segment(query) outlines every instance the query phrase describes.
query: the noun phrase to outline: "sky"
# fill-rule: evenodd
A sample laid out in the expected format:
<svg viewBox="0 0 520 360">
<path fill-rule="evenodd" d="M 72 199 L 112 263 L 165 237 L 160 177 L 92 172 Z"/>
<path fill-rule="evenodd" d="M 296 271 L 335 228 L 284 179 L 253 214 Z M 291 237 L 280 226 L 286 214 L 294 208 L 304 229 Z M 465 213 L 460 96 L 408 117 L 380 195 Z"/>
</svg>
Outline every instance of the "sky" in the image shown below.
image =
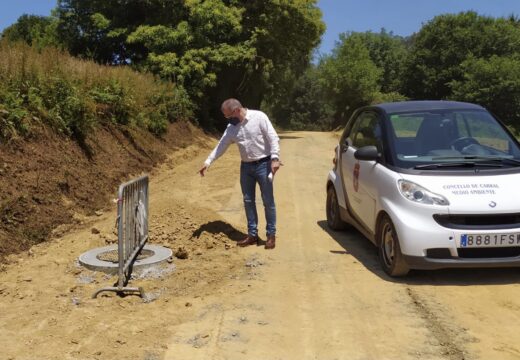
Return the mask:
<svg viewBox="0 0 520 360">
<path fill-rule="evenodd" d="M 457 13 L 463 11 L 473 10 L 482 15 L 501 17 L 513 14 L 520 16 L 520 0 L 318 0 L 318 4 L 323 14 L 323 19 L 327 27 L 320 46 L 318 52 L 322 54 L 327 54 L 332 50 L 341 33 L 349 31 L 369 31 L 378 32 L 383 28 L 394 33 L 395 35 L 408 36 L 420 30 L 421 26 L 437 15 L 448 13 Z M 24 14 L 49 15 L 51 10 L 56 4 L 56 0 L 0 0 L 0 31 L 16 21 L 18 17 Z"/>
<path fill-rule="evenodd" d="M 318 4 L 323 14 L 323 19 L 327 27 L 318 51 L 323 54 L 330 52 L 339 38 L 339 34 L 348 31 L 362 32 L 367 31 L 379 32 L 383 28 L 392 32 L 396 35 L 407 36 L 419 31 L 422 26 L 438 15 L 448 13 L 458 13 L 464 11 L 473 10 L 482 15 L 497 17 L 506 17 L 512 14 L 520 15 L 520 0 L 319 0 Z"/>
<path fill-rule="evenodd" d="M 0 32 L 6 27 L 14 23 L 21 15 L 26 14 L 41 15 L 46 16 L 50 15 L 51 10 L 56 6 L 57 0 L 0 0 Z"/>
</svg>

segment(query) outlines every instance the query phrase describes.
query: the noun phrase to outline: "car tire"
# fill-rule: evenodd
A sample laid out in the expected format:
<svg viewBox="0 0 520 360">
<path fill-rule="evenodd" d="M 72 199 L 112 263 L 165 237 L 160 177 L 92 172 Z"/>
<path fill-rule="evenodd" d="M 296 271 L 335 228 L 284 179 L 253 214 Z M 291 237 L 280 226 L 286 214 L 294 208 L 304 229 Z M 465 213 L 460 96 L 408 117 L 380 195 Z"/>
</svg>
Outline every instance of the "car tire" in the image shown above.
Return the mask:
<svg viewBox="0 0 520 360">
<path fill-rule="evenodd" d="M 377 237 L 379 253 L 379 259 L 384 270 L 389 276 L 396 277 L 404 276 L 409 272 L 409 268 L 402 254 L 397 233 L 391 219 L 387 216 L 383 216 L 379 225 Z"/>
<path fill-rule="evenodd" d="M 341 219 L 340 210 L 339 206 L 336 192 L 333 186 L 329 186 L 327 190 L 326 209 L 327 224 L 332 230 L 337 231 L 347 228 L 347 223 Z"/>
</svg>

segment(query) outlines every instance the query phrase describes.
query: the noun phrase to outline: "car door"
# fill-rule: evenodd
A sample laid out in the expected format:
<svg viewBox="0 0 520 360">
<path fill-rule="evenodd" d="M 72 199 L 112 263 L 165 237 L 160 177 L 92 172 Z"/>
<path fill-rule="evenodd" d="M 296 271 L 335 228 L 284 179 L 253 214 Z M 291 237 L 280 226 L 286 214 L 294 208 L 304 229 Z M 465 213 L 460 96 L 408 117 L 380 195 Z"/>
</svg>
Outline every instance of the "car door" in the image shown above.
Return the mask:
<svg viewBox="0 0 520 360">
<path fill-rule="evenodd" d="M 370 232 L 374 232 L 375 228 L 375 216 L 377 189 L 377 181 L 378 163 L 375 161 L 360 161 L 354 158 L 355 151 L 361 147 L 369 145 L 375 145 L 381 153 L 382 151 L 382 134 L 381 121 L 379 116 L 376 112 L 370 111 L 364 111 L 356 118 L 349 134 L 345 140 L 341 162 L 342 177 L 344 180 L 344 190 L 346 191 L 349 210 L 356 220 Z"/>
</svg>

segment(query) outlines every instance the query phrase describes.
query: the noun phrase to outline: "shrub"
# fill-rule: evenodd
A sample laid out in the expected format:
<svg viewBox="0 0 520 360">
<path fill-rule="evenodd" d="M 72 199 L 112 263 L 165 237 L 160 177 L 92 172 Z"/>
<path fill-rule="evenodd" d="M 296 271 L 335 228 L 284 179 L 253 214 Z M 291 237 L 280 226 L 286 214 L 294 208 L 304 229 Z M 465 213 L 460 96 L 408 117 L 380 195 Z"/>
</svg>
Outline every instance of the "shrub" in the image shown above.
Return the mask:
<svg viewBox="0 0 520 360">
<path fill-rule="evenodd" d="M 109 83 L 102 86 L 95 87 L 90 91 L 90 95 L 97 104 L 96 113 L 99 118 L 107 120 L 111 122 L 126 125 L 129 123 L 132 116 L 134 105 L 133 96 L 116 80 L 112 79 Z"/>
<path fill-rule="evenodd" d="M 87 61 L 74 58 L 60 50 L 52 48 L 45 48 L 40 51 L 25 44 L 2 41 L 0 45 L 0 137 L 5 140 L 17 136 L 25 136 L 30 133 L 31 125 L 37 120 L 50 126 L 57 131 L 82 141 L 86 139 L 94 128 L 99 124 L 108 123 L 142 127 L 157 135 L 163 134 L 167 128 L 168 122 L 172 122 L 180 118 L 190 118 L 193 107 L 184 89 L 169 82 L 162 81 L 149 74 L 139 73 L 127 67 L 103 66 Z"/>
</svg>

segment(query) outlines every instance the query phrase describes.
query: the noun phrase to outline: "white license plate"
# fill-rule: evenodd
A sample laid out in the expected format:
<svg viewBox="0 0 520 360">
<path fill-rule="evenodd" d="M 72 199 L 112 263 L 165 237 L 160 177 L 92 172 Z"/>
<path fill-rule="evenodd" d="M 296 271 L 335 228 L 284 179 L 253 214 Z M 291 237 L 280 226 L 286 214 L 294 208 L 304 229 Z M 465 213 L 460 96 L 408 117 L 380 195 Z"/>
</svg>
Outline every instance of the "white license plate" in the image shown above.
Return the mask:
<svg viewBox="0 0 520 360">
<path fill-rule="evenodd" d="M 507 247 L 520 246 L 520 233 L 509 233 L 507 234 L 462 234 L 460 238 L 460 247 L 464 248 L 475 247 Z"/>
</svg>

